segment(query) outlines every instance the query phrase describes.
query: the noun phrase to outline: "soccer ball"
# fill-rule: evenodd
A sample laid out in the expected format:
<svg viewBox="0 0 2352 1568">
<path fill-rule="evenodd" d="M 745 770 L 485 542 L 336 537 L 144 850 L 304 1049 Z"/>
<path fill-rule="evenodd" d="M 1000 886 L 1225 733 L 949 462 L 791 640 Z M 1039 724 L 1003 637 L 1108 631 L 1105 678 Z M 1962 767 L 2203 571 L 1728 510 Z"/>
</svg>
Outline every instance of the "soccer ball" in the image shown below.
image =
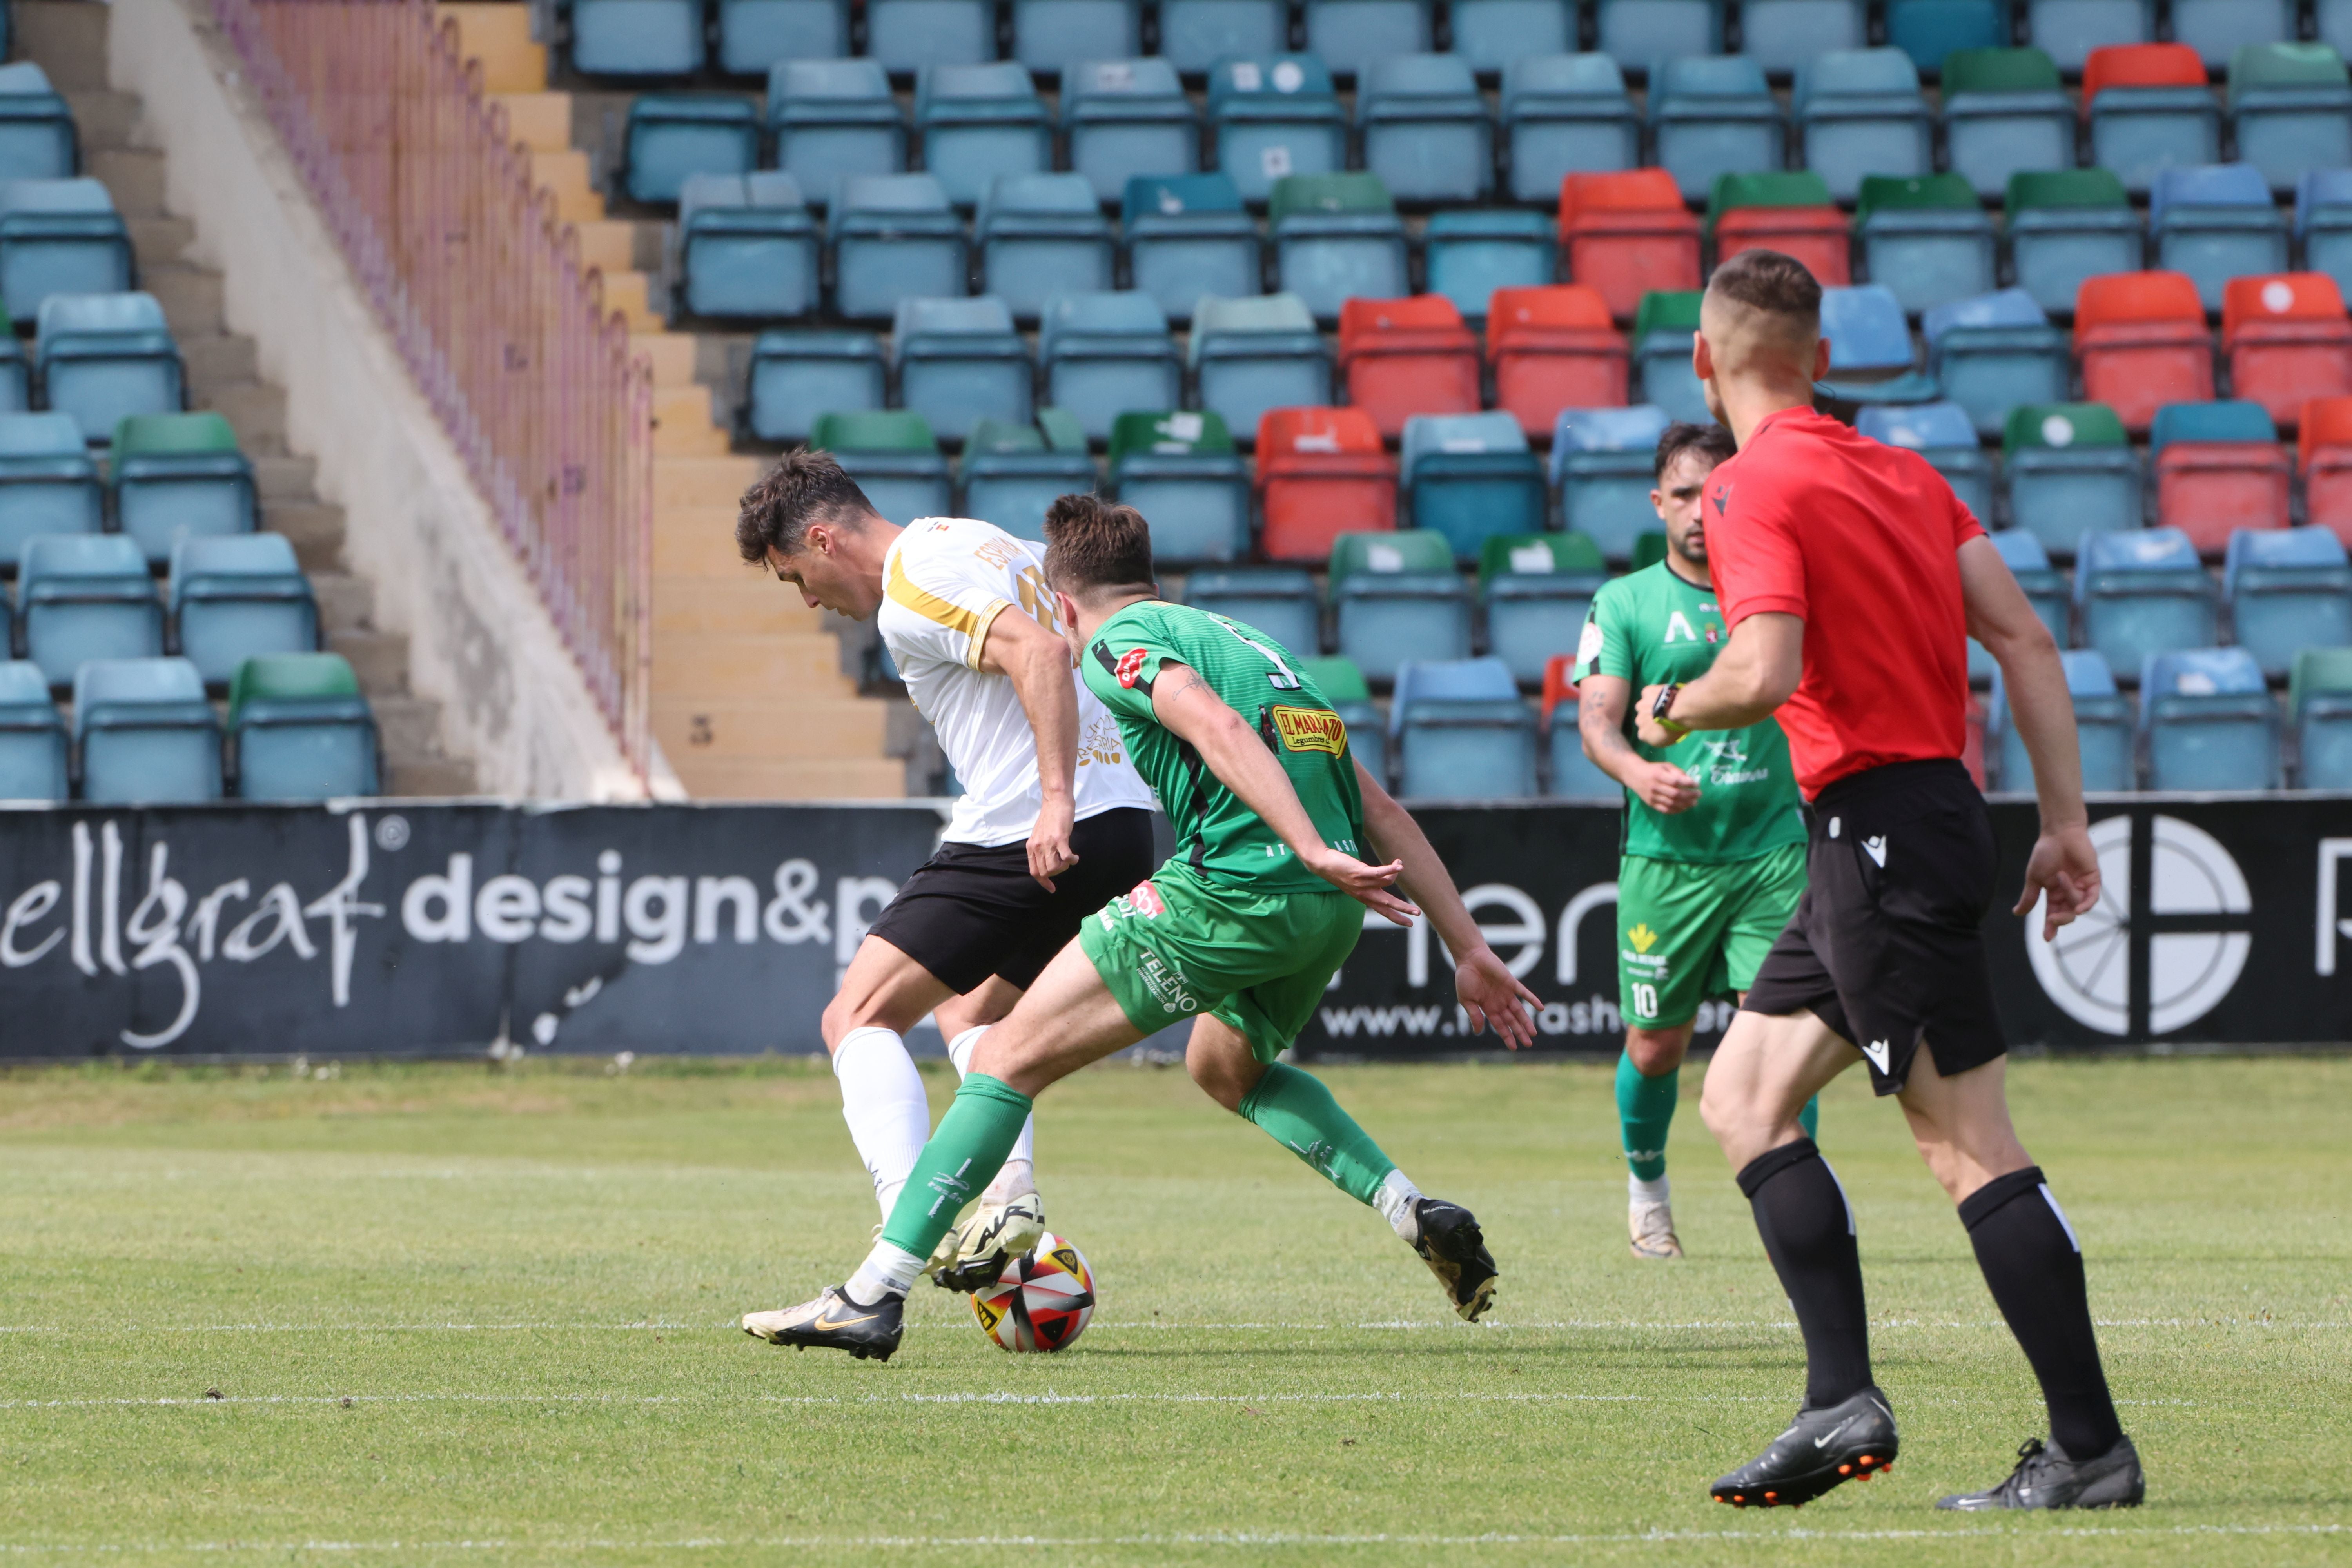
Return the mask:
<svg viewBox="0 0 2352 1568">
<path fill-rule="evenodd" d="M 998 1278 L 971 1293 L 970 1300 L 982 1329 L 995 1344 L 1009 1352 L 1055 1352 L 1067 1348 L 1085 1330 L 1096 1304 L 1091 1270 L 1082 1254 L 1067 1240 L 1047 1232 L 1029 1253 L 1007 1262 Z"/>
</svg>

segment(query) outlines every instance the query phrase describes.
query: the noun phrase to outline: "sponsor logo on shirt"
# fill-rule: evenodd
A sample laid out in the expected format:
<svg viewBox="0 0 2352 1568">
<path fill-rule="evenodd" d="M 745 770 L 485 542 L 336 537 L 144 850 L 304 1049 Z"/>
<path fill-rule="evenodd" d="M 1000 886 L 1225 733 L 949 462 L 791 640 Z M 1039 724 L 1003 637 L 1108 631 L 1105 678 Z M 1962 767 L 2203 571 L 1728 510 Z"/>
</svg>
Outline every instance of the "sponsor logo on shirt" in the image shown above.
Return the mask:
<svg viewBox="0 0 2352 1568">
<path fill-rule="evenodd" d="M 1644 923 L 1638 923 L 1627 931 L 1627 939 L 1638 952 L 1646 953 L 1658 939 L 1658 934 Z"/>
<path fill-rule="evenodd" d="M 1285 749 L 1297 752 L 1316 752 L 1338 756 L 1347 742 L 1346 723 L 1333 711 L 1286 706 L 1275 706 L 1270 713 Z"/>
<path fill-rule="evenodd" d="M 1768 781 L 1770 777 L 1769 769 L 1752 768 L 1745 752 L 1745 738 L 1735 734 L 1727 739 L 1705 741 L 1701 743 L 1709 755 L 1704 766 L 1706 783 L 1716 785 L 1732 785 Z"/>
<path fill-rule="evenodd" d="M 1160 1004 L 1164 1012 L 1171 1014 L 1189 1014 L 1199 1010 L 1199 1000 L 1187 990 L 1182 975 L 1173 966 L 1166 963 L 1149 949 L 1141 949 L 1137 973 L 1142 984 Z"/>
<path fill-rule="evenodd" d="M 1139 647 L 1129 650 L 1119 658 L 1113 671 L 1121 688 L 1132 689 L 1139 678 L 1148 656 L 1145 649 Z"/>
<path fill-rule="evenodd" d="M 1165 910 L 1164 902 L 1152 882 L 1146 880 L 1139 883 L 1125 896 L 1123 901 L 1129 905 L 1133 911 L 1148 919 L 1157 919 Z"/>
<path fill-rule="evenodd" d="M 1580 633 L 1577 652 L 1578 663 L 1589 664 L 1598 658 L 1603 648 L 1604 634 L 1596 621 L 1588 620 Z"/>
</svg>

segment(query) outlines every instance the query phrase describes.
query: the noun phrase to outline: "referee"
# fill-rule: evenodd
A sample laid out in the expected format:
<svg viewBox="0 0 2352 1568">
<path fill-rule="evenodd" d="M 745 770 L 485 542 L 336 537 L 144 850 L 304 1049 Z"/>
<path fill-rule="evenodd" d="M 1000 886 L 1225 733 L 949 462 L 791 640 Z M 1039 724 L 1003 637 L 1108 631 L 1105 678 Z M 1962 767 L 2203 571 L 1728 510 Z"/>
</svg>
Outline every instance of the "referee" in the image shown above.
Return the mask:
<svg viewBox="0 0 2352 1568">
<path fill-rule="evenodd" d="M 1694 366 L 1739 453 L 1714 471 L 1705 495 L 1706 538 L 1728 639 L 1710 671 L 1685 686 L 1647 687 L 1636 705 L 1643 741 L 1660 746 L 1691 731 L 1739 730 L 1777 713 L 1812 814 L 1806 894 L 1762 965 L 1705 1079 L 1701 1114 L 1730 1161 L 1802 1332 L 1809 1367 L 1803 1408 L 1763 1454 L 1713 1484 L 1719 1501 L 1797 1506 L 1896 1457 L 1896 1424 L 1873 1377 L 1853 1212 L 1834 1174 L 1796 1120 L 1809 1098 L 1861 1060 L 1878 1095 L 1897 1097 L 1926 1163 L 1953 1198 L 1993 1298 L 2038 1378 L 2048 1407 L 2050 1438 L 2027 1441 L 2012 1475 L 1986 1491 L 1944 1498 L 1938 1507 L 1965 1510 L 2136 1506 L 2144 1493 L 2141 1465 L 2119 1425 L 2100 1363 L 2076 1234 L 2011 1127 L 2004 1092 L 2005 1053 L 1980 934 L 1997 869 L 1988 812 L 1962 763 L 1969 635 L 1998 660 L 2038 788 L 2042 825 L 2015 912 L 2042 902 L 2043 940 L 2099 900 L 2099 869 L 2087 831 L 2073 713 L 2054 645 L 1976 520 L 1925 460 L 1812 412 L 1813 382 L 1828 369 L 1817 281 L 1788 256 L 1750 249 L 1717 268 L 1705 299 Z"/>
</svg>

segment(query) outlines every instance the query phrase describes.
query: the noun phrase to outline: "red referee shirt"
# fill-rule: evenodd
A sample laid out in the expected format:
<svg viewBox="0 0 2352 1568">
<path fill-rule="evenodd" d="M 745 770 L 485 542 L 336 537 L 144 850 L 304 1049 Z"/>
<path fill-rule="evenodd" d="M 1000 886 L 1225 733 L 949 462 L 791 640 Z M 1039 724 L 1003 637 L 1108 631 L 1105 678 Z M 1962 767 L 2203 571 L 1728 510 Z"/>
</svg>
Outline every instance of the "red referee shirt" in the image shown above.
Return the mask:
<svg viewBox="0 0 2352 1568">
<path fill-rule="evenodd" d="M 1708 560 L 1727 627 L 1759 611 L 1789 613 L 1804 620 L 1803 679 L 1777 715 L 1788 737 L 1798 782 L 1808 799 L 1839 778 L 1892 763 L 1962 756 L 1968 700 L 1965 615 L 1956 550 L 1984 529 L 1931 466 L 1915 452 L 1883 444 L 1809 408 L 1777 411 L 1759 423 L 1738 456 L 1716 468 L 1707 485 L 1703 522 Z"/>
</svg>

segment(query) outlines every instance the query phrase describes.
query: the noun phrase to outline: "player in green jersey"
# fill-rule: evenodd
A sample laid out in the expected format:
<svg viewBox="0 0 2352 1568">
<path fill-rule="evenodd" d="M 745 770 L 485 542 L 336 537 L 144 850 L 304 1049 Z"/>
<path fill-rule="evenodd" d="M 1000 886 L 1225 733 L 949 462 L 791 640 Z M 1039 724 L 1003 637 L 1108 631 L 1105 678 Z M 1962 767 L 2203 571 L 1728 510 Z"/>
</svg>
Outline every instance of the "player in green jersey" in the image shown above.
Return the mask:
<svg viewBox="0 0 2352 1568">
<path fill-rule="evenodd" d="M 1137 766 L 1173 820 L 1177 852 L 1154 876 L 1088 919 L 1005 1018 L 979 1039 L 958 1096 L 924 1149 L 872 1253 L 845 1284 L 745 1328 L 774 1343 L 845 1349 L 859 1358 L 887 1359 L 900 1342 L 903 1297 L 963 1203 L 993 1177 L 1042 1089 L 1076 1069 L 1190 1016 L 1187 1069 L 1210 1096 L 1259 1126 L 1349 1195 L 1378 1210 L 1433 1271 L 1459 1316 L 1475 1320 L 1490 1301 L 1496 1270 L 1468 1209 L 1421 1194 L 1313 1076 L 1276 1059 L 1303 1026 L 1360 934 L 1367 909 L 1404 925 L 1422 909 L 1456 962 L 1456 994 L 1473 1031 L 1491 1023 L 1507 1046 L 1531 1045 L 1536 999 L 1491 950 L 1423 834 L 1352 758 L 1344 723 L 1277 643 L 1245 625 L 1158 598 L 1145 520 L 1132 509 L 1075 494 L 1058 499 L 1047 515 L 1045 571 L 1087 685 L 1116 714 Z"/>
<path fill-rule="evenodd" d="M 1623 849 L 1618 883 L 1619 983 L 1627 1037 L 1615 1088 L 1629 1173 L 1629 1227 L 1633 1256 L 1654 1259 L 1683 1256 L 1672 1218 L 1664 1152 L 1677 1096 L 1678 1076 L 1702 1002 L 1725 989 L 1744 993 L 1804 891 L 1806 829 L 1785 735 L 1770 717 L 1743 731 L 1691 735 L 1662 751 L 1631 739 L 1630 697 L 1648 686 L 1692 681 L 1707 671 L 1727 635 L 1710 580 L 1700 506 L 1706 478 L 1736 449 L 1721 426 L 1675 423 L 1659 438 L 1651 500 L 1666 528 L 1665 560 L 1608 583 L 1597 595 L 1578 647 L 1579 724 L 1585 752 L 1627 791 Z"/>
</svg>

